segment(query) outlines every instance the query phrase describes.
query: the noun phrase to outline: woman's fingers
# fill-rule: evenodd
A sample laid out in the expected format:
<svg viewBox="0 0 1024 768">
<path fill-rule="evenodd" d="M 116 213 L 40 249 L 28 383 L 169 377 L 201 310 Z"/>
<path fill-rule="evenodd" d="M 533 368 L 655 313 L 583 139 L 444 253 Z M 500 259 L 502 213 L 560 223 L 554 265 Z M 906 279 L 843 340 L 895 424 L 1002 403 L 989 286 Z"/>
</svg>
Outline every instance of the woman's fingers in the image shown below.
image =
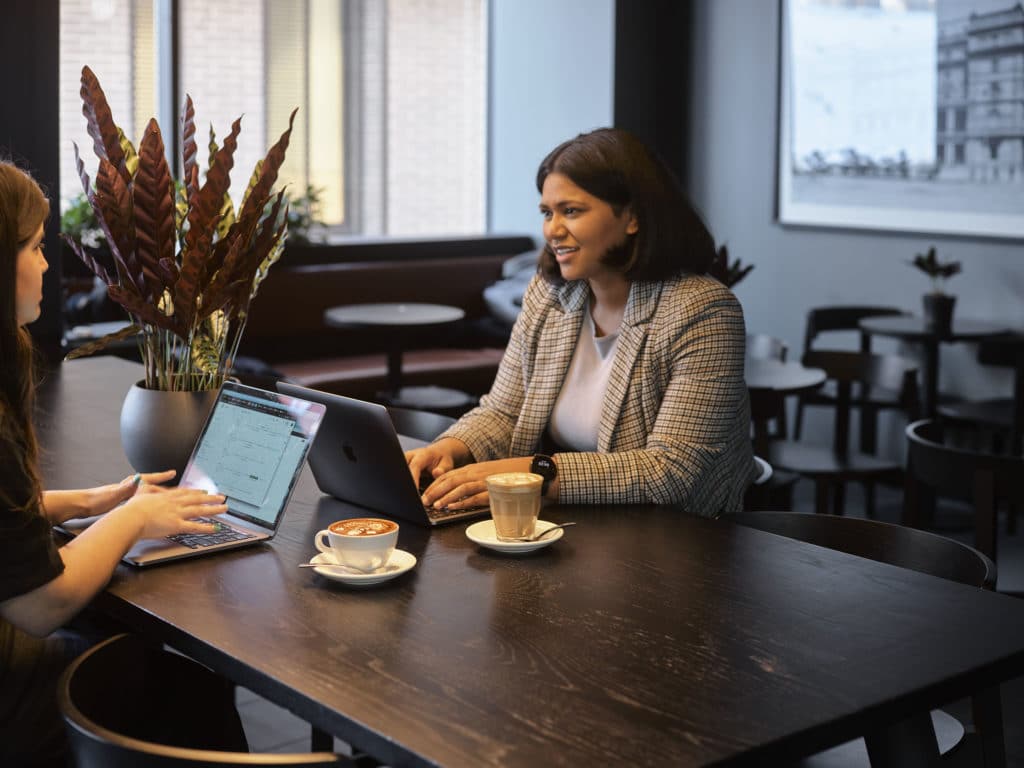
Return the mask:
<svg viewBox="0 0 1024 768">
<path fill-rule="evenodd" d="M 226 504 L 204 504 L 198 505 L 192 505 L 184 508 L 186 517 L 205 517 L 218 515 L 227 512 L 228 508 Z"/>
<path fill-rule="evenodd" d="M 183 520 L 181 524 L 181 533 L 189 533 L 206 534 L 216 532 L 218 529 L 217 525 L 213 524 L 200 522 L 192 520 Z"/>
<path fill-rule="evenodd" d="M 193 489 L 175 489 L 165 492 L 172 502 L 180 506 L 193 506 L 206 507 L 216 505 L 223 505 L 227 498 L 221 494 L 211 494 L 203 490 Z"/>
<path fill-rule="evenodd" d="M 468 506 L 476 506 L 470 500 L 482 494 L 486 499 L 486 482 L 482 479 L 476 479 L 466 473 L 456 472 L 450 472 L 437 480 L 429 487 L 424 495 L 425 502 L 439 508 L 460 508 Z"/>
<path fill-rule="evenodd" d="M 442 456 L 431 471 L 434 478 L 438 478 L 454 469 L 454 463 L 450 456 Z"/>
<path fill-rule="evenodd" d="M 475 507 L 486 506 L 489 502 L 489 496 L 485 486 L 482 491 L 476 493 L 471 495 L 461 496 L 451 502 L 447 502 L 442 499 L 441 506 L 451 509 L 461 509 Z"/>
</svg>

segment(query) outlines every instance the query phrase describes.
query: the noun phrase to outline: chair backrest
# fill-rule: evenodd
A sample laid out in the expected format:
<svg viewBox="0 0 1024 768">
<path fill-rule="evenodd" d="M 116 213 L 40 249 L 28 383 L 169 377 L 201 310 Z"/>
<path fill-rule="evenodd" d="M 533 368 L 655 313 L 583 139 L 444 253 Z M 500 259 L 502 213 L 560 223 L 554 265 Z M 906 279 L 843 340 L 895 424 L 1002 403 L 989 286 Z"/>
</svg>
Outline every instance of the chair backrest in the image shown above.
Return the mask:
<svg viewBox="0 0 1024 768">
<path fill-rule="evenodd" d="M 786 361 L 788 347 L 786 343 L 780 339 L 764 334 L 746 334 L 746 356 L 750 359 Z"/>
<path fill-rule="evenodd" d="M 429 442 L 433 440 L 457 421 L 452 417 L 432 412 L 393 406 L 388 406 L 388 411 L 396 430 L 399 434 Z"/>
<path fill-rule="evenodd" d="M 849 450 L 850 416 L 854 384 L 859 384 L 866 388 L 878 387 L 899 392 L 899 401 L 905 413 L 912 419 L 918 415 L 920 398 L 917 380 L 918 367 L 915 362 L 896 355 L 881 355 L 863 352 L 824 350 L 812 350 L 804 355 L 802 362 L 805 366 L 824 369 L 829 380 L 836 381 L 837 388 L 833 445 L 837 453 Z"/>
<path fill-rule="evenodd" d="M 827 306 L 814 308 L 808 310 L 805 328 L 804 353 L 810 351 L 817 336 L 823 333 L 838 331 L 858 331 L 859 320 L 869 317 L 901 315 L 906 314 L 901 308 L 874 306 Z M 861 333 L 860 349 L 864 352 L 870 351 L 870 336 Z"/>
<path fill-rule="evenodd" d="M 974 509 L 974 546 L 992 558 L 996 558 L 997 536 L 997 513 L 999 502 L 1007 501 L 1016 506 L 1024 505 L 1024 457 L 989 453 L 975 448 L 980 442 L 973 438 L 971 428 L 963 425 L 946 427 L 934 420 L 922 420 L 908 425 L 906 432 L 908 444 L 907 469 L 904 493 L 904 522 L 909 525 L 922 525 L 920 486 L 926 486 L 943 495 L 970 501 Z"/>
<path fill-rule="evenodd" d="M 79 768 L 194 768 L 214 765 L 226 768 L 233 766 L 317 766 L 337 768 L 348 764 L 346 759 L 328 752 L 295 754 L 259 754 L 173 746 L 145 739 L 145 735 L 157 729 L 175 735 L 190 732 L 190 726 L 178 724 L 203 719 L 202 702 L 197 701 L 195 709 L 184 707 L 169 713 L 158 708 L 168 696 L 167 685 L 184 684 L 188 675 L 174 674 L 187 665 L 198 666 L 190 660 L 146 645 L 132 635 L 117 635 L 95 646 L 78 657 L 63 673 L 58 688 L 58 704 L 66 725 L 75 766 Z M 218 732 L 216 724 L 200 723 L 209 731 Z"/>
<path fill-rule="evenodd" d="M 974 440 L 973 430 L 968 427 L 945 427 L 936 420 L 925 419 L 908 424 L 905 431 L 908 442 L 908 467 L 918 480 L 946 496 L 968 500 L 974 498 L 979 477 L 986 474 L 991 476 L 993 493 L 1000 499 L 1019 497 L 1024 493 L 1024 457 L 1003 454 L 994 454 L 973 447 L 984 444 L 982 440 Z"/>
<path fill-rule="evenodd" d="M 845 553 L 955 581 L 980 588 L 993 589 L 996 581 L 996 567 L 993 561 L 977 550 L 953 540 L 923 531 L 869 519 L 791 512 L 741 512 L 725 517 L 737 523 Z"/>
</svg>

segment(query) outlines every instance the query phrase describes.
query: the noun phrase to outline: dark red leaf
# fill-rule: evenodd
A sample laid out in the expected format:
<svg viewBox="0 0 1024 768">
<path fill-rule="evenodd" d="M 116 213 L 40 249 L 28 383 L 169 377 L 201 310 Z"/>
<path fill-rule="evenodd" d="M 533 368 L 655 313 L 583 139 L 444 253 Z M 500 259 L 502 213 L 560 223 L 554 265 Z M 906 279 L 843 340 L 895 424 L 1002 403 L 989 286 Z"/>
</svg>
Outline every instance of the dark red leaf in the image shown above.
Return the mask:
<svg viewBox="0 0 1024 768">
<path fill-rule="evenodd" d="M 113 120 L 109 105 L 97 78 L 89 67 L 85 66 L 82 70 L 80 94 L 83 102 L 83 113 L 87 122 L 87 129 L 94 142 L 94 150 L 98 158 L 109 160 L 126 184 L 131 181 L 127 168 L 124 153 L 121 147 L 118 129 Z"/>
</svg>

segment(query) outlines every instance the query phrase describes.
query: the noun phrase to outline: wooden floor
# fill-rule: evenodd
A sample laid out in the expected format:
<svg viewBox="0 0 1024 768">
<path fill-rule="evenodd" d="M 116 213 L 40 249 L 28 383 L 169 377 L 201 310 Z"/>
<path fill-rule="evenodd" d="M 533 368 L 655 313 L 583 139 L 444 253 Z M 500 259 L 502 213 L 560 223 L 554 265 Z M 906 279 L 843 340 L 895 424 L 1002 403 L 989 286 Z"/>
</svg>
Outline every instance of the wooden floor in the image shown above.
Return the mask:
<svg viewBox="0 0 1024 768">
<path fill-rule="evenodd" d="M 283 753 L 310 751 L 310 727 L 288 712 L 243 689 L 239 689 L 237 701 L 252 751 Z M 1008 768 L 1024 768 L 1024 677 L 1003 685 L 1003 699 Z M 1017 535 L 1007 536 L 1004 520 L 1000 527 L 998 546 L 998 590 L 1024 594 L 1024 517 L 1021 518 Z M 970 515 L 965 508 L 941 502 L 936 517 L 940 533 L 971 544 Z M 881 488 L 877 496 L 878 518 L 890 522 L 900 522 L 901 495 L 897 491 Z M 799 483 L 794 506 L 799 511 L 813 512 L 813 490 L 805 483 Z M 863 499 L 858 488 L 850 488 L 847 503 L 847 515 L 863 517 Z M 971 713 L 965 701 L 946 708 L 964 722 L 969 722 Z M 349 746 L 336 739 L 335 751 L 341 754 L 350 754 Z"/>
</svg>

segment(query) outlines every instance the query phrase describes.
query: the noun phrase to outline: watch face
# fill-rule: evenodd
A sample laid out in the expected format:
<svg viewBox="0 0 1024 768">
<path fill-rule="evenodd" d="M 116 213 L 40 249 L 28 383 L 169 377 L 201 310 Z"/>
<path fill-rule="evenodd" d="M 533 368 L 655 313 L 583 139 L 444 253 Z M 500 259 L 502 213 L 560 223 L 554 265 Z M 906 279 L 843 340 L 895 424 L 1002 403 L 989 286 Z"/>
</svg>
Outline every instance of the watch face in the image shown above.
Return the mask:
<svg viewBox="0 0 1024 768">
<path fill-rule="evenodd" d="M 544 477 L 549 480 L 555 477 L 557 473 L 557 467 L 551 457 L 538 455 L 532 460 L 531 471 Z"/>
</svg>

